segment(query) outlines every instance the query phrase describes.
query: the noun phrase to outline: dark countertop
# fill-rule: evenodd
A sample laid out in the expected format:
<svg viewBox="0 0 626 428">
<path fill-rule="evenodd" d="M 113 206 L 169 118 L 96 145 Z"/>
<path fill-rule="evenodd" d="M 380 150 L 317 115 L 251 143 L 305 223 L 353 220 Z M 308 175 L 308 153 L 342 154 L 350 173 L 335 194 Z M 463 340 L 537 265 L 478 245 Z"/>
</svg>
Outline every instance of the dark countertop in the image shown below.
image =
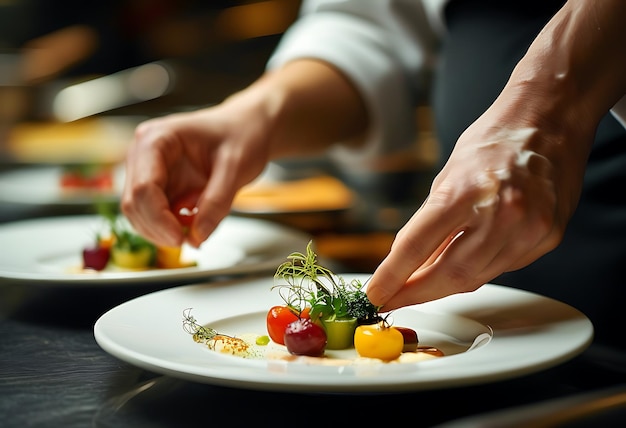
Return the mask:
<svg viewBox="0 0 626 428">
<path fill-rule="evenodd" d="M 134 285 L 111 288 L 54 287 L 0 280 L 0 426 L 4 428 L 43 427 L 170 427 L 227 424 L 233 426 L 265 425 L 269 421 L 298 426 L 347 426 L 366 418 L 368 426 L 401 422 L 403 426 L 434 426 L 472 416 L 480 416 L 480 424 L 468 420 L 466 426 L 514 426 L 520 415 L 505 415 L 505 419 L 489 425 L 486 413 L 531 404 L 536 406 L 562 399 L 583 399 L 585 403 L 598 402 L 586 394 L 607 394 L 615 399 L 615 410 L 602 412 L 588 425 L 580 417 L 572 424 L 548 424 L 544 426 L 597 426 L 601 418 L 610 418 L 607 427 L 626 423 L 626 356 L 616 351 L 593 346 L 576 358 L 557 367 L 514 379 L 472 386 L 398 394 L 323 394 L 285 393 L 234 389 L 179 380 L 146 371 L 119 360 L 102 350 L 93 337 L 93 323 L 106 311 L 127 300 L 160 288 Z M 4 222 L 42 215 L 56 215 L 54 209 L 19 209 L 2 206 L 0 210 L 0 220 Z M 568 404 L 568 416 L 585 406 Z M 525 409 L 520 413 L 525 417 L 533 414 Z"/>
</svg>

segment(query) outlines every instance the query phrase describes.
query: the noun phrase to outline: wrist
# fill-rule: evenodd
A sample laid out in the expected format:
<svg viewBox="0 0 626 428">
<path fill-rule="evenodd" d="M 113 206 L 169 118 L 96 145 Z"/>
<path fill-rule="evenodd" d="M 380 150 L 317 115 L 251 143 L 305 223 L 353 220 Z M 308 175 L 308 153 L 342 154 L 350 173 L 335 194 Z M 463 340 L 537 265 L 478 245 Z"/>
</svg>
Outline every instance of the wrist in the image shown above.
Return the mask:
<svg viewBox="0 0 626 428">
<path fill-rule="evenodd" d="M 526 107 L 541 112 L 551 120 L 572 121 L 571 125 L 584 129 L 594 128 L 611 107 L 623 96 L 626 90 L 626 58 L 623 54 L 623 47 L 626 42 L 626 30 L 621 19 L 626 13 L 626 3 L 621 0 L 604 0 L 600 2 L 587 0 L 569 0 L 553 17 L 530 46 L 528 51 L 515 68 L 505 89 L 510 94 L 525 93 Z"/>
</svg>

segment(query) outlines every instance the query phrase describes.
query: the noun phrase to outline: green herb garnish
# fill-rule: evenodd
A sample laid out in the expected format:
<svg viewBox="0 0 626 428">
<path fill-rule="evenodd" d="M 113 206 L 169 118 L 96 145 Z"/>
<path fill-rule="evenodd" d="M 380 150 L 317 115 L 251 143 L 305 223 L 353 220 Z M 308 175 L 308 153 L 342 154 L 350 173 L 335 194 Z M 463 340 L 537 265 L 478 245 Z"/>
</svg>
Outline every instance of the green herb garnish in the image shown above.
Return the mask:
<svg viewBox="0 0 626 428">
<path fill-rule="evenodd" d="M 307 306 L 310 306 L 310 319 L 343 319 L 356 318 L 359 324 L 369 324 L 377 322 L 380 318 L 377 307 L 371 303 L 363 290 L 364 284 L 357 280 L 353 280 L 348 283 L 342 277 L 335 274 L 329 269 L 318 264 L 317 256 L 313 250 L 311 241 L 306 247 L 306 254 L 295 252 L 287 257 L 288 261 L 281 264 L 275 272 L 275 279 L 283 280 L 287 283 L 275 285 L 271 288 L 280 288 L 279 292 L 286 305 L 298 313 Z"/>
</svg>

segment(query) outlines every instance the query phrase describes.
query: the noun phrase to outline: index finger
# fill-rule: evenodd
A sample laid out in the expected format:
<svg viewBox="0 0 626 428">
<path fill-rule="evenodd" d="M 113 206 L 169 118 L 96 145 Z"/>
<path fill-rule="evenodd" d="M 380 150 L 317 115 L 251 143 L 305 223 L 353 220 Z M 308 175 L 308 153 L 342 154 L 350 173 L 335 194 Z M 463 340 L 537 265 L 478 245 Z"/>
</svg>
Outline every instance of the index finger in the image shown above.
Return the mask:
<svg viewBox="0 0 626 428">
<path fill-rule="evenodd" d="M 443 205 L 434 205 L 426 202 L 411 218 L 396 236 L 389 253 L 376 270 L 368 283 L 367 294 L 371 302 L 376 305 L 383 305 L 402 288 L 411 275 L 419 269 L 432 263 L 447 245 L 462 229 L 460 225 L 464 217 L 462 209 L 452 209 L 448 206 L 444 209 Z"/>
</svg>

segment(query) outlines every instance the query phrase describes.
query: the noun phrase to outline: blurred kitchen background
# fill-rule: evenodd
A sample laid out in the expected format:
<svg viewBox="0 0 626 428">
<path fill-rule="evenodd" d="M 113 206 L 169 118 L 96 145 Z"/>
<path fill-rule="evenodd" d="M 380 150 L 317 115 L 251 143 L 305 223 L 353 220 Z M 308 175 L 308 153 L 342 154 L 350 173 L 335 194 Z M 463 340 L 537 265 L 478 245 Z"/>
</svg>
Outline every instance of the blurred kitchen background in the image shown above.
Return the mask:
<svg viewBox="0 0 626 428">
<path fill-rule="evenodd" d="M 141 0 L 88 2 L 72 0 L 0 0 L 0 222 L 5 222 L 30 217 L 84 213 L 94 209 L 87 196 L 59 192 L 52 171 L 70 164 L 108 163 L 122 166 L 125 150 L 139 121 L 173 112 L 189 110 L 217 103 L 261 75 L 267 60 L 286 28 L 297 18 L 300 0 L 233 1 Z M 308 231 L 316 237 L 319 254 L 345 262 L 342 268 L 358 271 L 371 271 L 387 252 L 395 233 L 423 201 L 432 179 L 437 158 L 437 143 L 432 131 L 430 109 L 426 103 L 414 112 L 420 134 L 408 153 L 384 159 L 366 167 L 340 168 L 323 158 L 304 161 L 296 160 L 272 164 L 257 184 L 245 190 L 233 208 L 233 214 L 270 219 Z"/>
</svg>

